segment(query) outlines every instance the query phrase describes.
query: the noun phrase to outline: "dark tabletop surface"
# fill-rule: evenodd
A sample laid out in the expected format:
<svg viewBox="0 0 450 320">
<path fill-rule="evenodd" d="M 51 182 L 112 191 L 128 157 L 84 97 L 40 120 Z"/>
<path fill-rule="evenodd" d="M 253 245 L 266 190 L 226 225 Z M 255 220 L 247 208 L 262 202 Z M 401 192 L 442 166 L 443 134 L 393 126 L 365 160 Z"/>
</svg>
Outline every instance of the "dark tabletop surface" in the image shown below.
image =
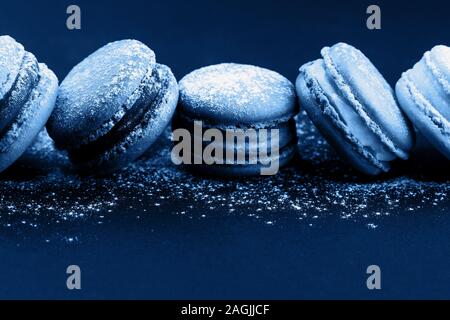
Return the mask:
<svg viewBox="0 0 450 320">
<path fill-rule="evenodd" d="M 38 142 L 42 152 L 36 155 L 33 150 L 0 177 L 0 298 L 277 298 L 450 298 L 450 269 L 449 162 L 435 152 L 419 136 L 419 145 L 408 162 L 396 162 L 391 173 L 373 178 L 361 176 L 340 161 L 302 113 L 298 119 L 299 144 L 297 157 L 276 176 L 226 180 L 195 175 L 171 163 L 169 155 L 171 144 L 168 130 L 142 158 L 122 171 L 106 177 L 81 177 L 74 173 L 65 155 L 55 150 L 45 140 Z M 191 70 L 209 64 L 228 61 L 257 64 L 277 71 L 294 81 L 300 64 L 318 57 L 321 46 L 345 41 L 363 50 L 392 84 L 427 50 L 437 43 L 449 44 L 448 5 L 443 1 L 401 1 L 382 3 L 382 30 L 370 31 L 365 28 L 365 9 L 371 2 L 350 1 L 338 5 L 331 1 L 298 2 L 284 1 L 169 1 L 153 2 L 130 0 L 126 1 L 77 1 L 82 10 L 82 31 L 68 31 L 65 27 L 67 1 L 20 1 L 3 3 L 0 12 L 0 33 L 13 36 L 55 71 L 60 79 L 87 54 L 109 41 L 125 38 L 137 38 L 153 48 L 160 62 L 170 65 L 178 79 Z M 82 269 L 82 291 L 68 291 L 65 286 L 66 266 L 77 263 Z M 382 291 L 369 291 L 366 287 L 366 267 L 372 264 L 380 265 L 382 272 Z"/>
</svg>

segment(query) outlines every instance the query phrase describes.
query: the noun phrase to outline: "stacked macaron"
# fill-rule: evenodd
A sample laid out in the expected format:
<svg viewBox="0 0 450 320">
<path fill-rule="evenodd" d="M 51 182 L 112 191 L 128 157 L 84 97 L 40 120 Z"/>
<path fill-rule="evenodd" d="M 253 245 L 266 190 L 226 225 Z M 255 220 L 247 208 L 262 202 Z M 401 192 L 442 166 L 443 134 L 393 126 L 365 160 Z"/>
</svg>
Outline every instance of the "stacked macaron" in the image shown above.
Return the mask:
<svg viewBox="0 0 450 320">
<path fill-rule="evenodd" d="M 410 124 L 398 106 L 392 89 L 383 77 L 362 52 L 351 46 L 343 43 L 339 43 L 331 47 L 326 47 L 321 50 L 322 58 L 306 64 L 301 67 L 296 86 L 300 101 L 311 119 L 331 145 L 356 168 L 362 172 L 371 175 L 387 172 L 390 168 L 389 162 L 397 158 L 407 159 L 410 150 L 413 146 L 414 138 Z"/>
<path fill-rule="evenodd" d="M 177 112 L 173 122 L 173 129 L 186 129 L 193 134 L 192 145 L 198 137 L 195 133 L 194 123 L 202 124 L 200 135 L 215 130 L 219 131 L 215 138 L 219 136 L 224 138 L 211 142 L 218 148 L 223 148 L 211 163 L 201 159 L 210 142 L 211 138 L 199 140 L 203 147 L 198 149 L 193 146 L 192 162 L 190 167 L 202 172 L 226 176 L 266 174 L 270 175 L 275 173 L 293 157 L 296 148 L 296 131 L 294 117 L 298 111 L 295 90 L 291 82 L 276 72 L 255 66 L 230 63 L 226 63 L 205 67 L 194 71 L 185 76 L 180 82 L 180 96 Z M 239 143 L 226 138 L 240 131 L 247 139 L 241 139 Z M 240 150 L 243 157 L 237 158 Z M 254 134 L 252 140 L 250 132 Z M 273 163 L 278 164 L 274 168 Z"/>
<path fill-rule="evenodd" d="M 25 50 L 23 46 L 8 36 L 0 36 L 0 173 L 7 168 L 22 155 L 45 125 L 54 107 L 58 86 L 58 80 L 54 73 L 44 64 L 38 62 L 33 54 Z"/>
<path fill-rule="evenodd" d="M 63 81 L 60 87 L 55 109 L 49 120 L 47 127 L 50 135 L 55 141 L 57 146 L 68 151 L 73 162 L 82 173 L 107 173 L 120 168 L 142 155 L 158 137 L 169 123 L 175 110 L 178 98 L 178 88 L 176 80 L 167 66 L 156 63 L 154 52 L 141 42 L 134 40 L 124 40 L 111 43 L 97 50 L 73 68 Z"/>
</svg>

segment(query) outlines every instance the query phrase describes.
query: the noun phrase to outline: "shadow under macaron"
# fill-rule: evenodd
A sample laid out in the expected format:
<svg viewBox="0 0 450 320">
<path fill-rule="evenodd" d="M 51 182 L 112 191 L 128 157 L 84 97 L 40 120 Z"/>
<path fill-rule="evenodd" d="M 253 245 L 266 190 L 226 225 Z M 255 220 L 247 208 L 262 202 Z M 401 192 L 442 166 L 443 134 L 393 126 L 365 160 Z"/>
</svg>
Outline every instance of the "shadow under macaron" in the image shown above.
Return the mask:
<svg viewBox="0 0 450 320">
<path fill-rule="evenodd" d="M 437 182 L 449 182 L 450 180 L 449 160 L 445 156 L 432 146 L 432 145 L 420 132 L 416 132 L 416 142 L 415 146 L 411 152 L 409 161 L 408 159 L 399 170 L 404 174 L 418 181 Z"/>
<path fill-rule="evenodd" d="M 58 150 L 55 146 L 53 140 L 49 137 L 45 127 L 36 137 L 33 142 L 15 163 L 10 166 L 10 167 L 0 174 L 0 180 L 25 181 L 42 176 L 44 176 L 58 172 L 64 174 L 73 174 L 75 171 L 65 151 Z"/>
</svg>

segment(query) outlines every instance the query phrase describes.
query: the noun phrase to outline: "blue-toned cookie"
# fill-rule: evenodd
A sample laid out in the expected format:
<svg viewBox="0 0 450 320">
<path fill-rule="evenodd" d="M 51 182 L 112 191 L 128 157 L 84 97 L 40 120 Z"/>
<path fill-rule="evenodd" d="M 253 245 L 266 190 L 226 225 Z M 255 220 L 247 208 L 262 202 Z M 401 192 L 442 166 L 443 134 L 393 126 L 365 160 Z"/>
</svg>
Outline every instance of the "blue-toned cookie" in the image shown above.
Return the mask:
<svg viewBox="0 0 450 320">
<path fill-rule="evenodd" d="M 54 107 L 58 86 L 58 80 L 54 73 L 44 64 L 38 62 L 33 54 L 26 51 L 23 46 L 8 36 L 0 36 L 0 173 L 8 167 L 22 155 L 45 125 Z"/>
<path fill-rule="evenodd" d="M 223 139 L 202 139 L 208 137 L 200 137 L 201 149 L 192 148 L 191 163 L 182 162 L 192 168 L 204 173 L 227 176 L 274 174 L 293 157 L 296 151 L 296 134 L 294 117 L 298 112 L 295 89 L 292 83 L 284 77 L 273 71 L 255 66 L 231 63 L 208 66 L 191 72 L 180 81 L 180 97 L 176 114 L 173 121 L 173 129 L 185 129 L 192 133 L 191 142 L 194 146 L 194 123 L 201 123 L 203 134 L 210 129 L 218 130 Z M 226 139 L 227 133 L 238 131 L 244 134 L 254 133 L 258 138 L 232 141 Z M 214 161 L 205 161 L 203 153 L 207 147 L 212 148 L 214 142 L 218 148 L 223 148 L 220 156 L 214 155 Z M 278 164 L 277 169 L 271 172 L 268 168 L 272 164 Z M 234 158 L 225 155 L 235 154 Z M 242 157 L 238 158 L 239 150 Z"/>
<path fill-rule="evenodd" d="M 413 68 L 403 73 L 401 78 L 396 85 L 396 92 L 399 103 L 402 108 L 416 128 L 426 137 L 429 142 L 433 145 L 443 154 L 450 159 L 450 48 L 443 45 L 439 45 L 426 52 L 421 60 L 415 64 Z"/>
<path fill-rule="evenodd" d="M 393 90 L 369 59 L 360 51 L 346 43 L 339 43 L 331 47 L 326 47 L 321 50 L 322 58 L 308 63 L 302 66 L 296 82 L 296 87 L 300 102 L 313 122 L 332 146 L 357 169 L 366 174 L 373 175 L 388 171 L 390 167 L 390 162 L 398 158 L 407 159 L 414 142 L 414 133 L 408 119 L 404 116 L 395 99 Z"/>
<path fill-rule="evenodd" d="M 48 132 L 58 147 L 67 150 L 71 159 L 82 173 L 108 173 L 120 168 L 139 157 L 160 135 L 170 122 L 178 101 L 178 87 L 177 82 L 171 71 L 167 66 L 156 63 L 154 52 L 141 42 L 134 40 L 123 40 L 108 44 L 93 53 L 73 68 L 61 84 L 54 111 L 47 125 Z"/>
</svg>

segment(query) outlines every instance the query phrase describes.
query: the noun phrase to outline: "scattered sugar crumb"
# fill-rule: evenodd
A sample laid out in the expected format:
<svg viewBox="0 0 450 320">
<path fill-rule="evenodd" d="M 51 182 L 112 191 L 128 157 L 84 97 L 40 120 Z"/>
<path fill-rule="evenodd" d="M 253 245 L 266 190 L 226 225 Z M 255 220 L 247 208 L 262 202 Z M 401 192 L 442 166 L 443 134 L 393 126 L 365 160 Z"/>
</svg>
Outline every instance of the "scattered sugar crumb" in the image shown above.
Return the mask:
<svg viewBox="0 0 450 320">
<path fill-rule="evenodd" d="M 156 213 L 192 220 L 202 220 L 222 216 L 235 218 L 237 222 L 243 218 L 271 226 L 277 226 L 286 223 L 315 227 L 331 219 L 356 222 L 370 230 L 380 228 L 384 220 L 394 216 L 421 213 L 430 211 L 446 213 L 449 204 L 450 182 L 443 177 L 423 173 L 415 164 L 401 165 L 390 174 L 382 177 L 363 177 L 341 162 L 325 141 L 319 135 L 302 113 L 298 127 L 299 141 L 299 156 L 276 176 L 246 178 L 234 180 L 225 180 L 195 175 L 171 163 L 169 132 L 139 160 L 123 170 L 107 177 L 80 177 L 72 172 L 64 155 L 56 152 L 44 153 L 58 158 L 53 165 L 35 174 L 25 174 L 16 167 L 5 173 L 0 181 L 0 230 L 6 230 L 11 233 L 24 233 L 29 230 L 38 230 L 49 225 L 95 224 L 104 226 L 113 216 L 122 215 L 123 224 L 132 220 L 140 222 Z M 61 234 L 67 242 L 82 241 L 73 235 Z M 53 239 L 44 235 L 49 242 Z"/>
</svg>

